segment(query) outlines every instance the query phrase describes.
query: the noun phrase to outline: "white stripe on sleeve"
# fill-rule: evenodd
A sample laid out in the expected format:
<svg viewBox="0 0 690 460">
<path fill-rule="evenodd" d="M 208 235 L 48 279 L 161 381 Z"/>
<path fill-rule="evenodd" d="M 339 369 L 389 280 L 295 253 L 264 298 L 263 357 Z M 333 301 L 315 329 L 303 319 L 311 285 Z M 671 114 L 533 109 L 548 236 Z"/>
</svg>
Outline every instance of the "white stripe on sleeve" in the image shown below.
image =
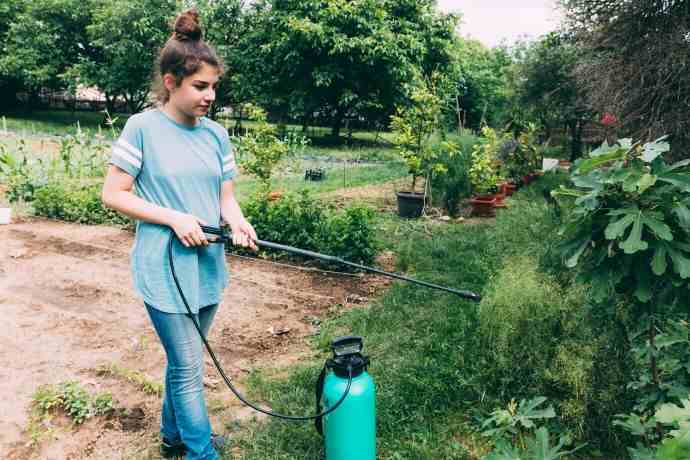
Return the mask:
<svg viewBox="0 0 690 460">
<path fill-rule="evenodd" d="M 142 157 L 142 152 L 135 147 L 133 146 L 124 139 L 120 138 L 117 142 L 122 148 L 128 152 L 135 158 L 141 161 Z"/>
<path fill-rule="evenodd" d="M 122 148 L 118 145 L 113 145 L 113 155 L 116 156 L 129 163 L 138 169 L 141 168 L 141 161 L 136 158 L 127 151 Z"/>
<path fill-rule="evenodd" d="M 223 166 L 223 173 L 235 168 L 235 162 L 233 158 L 231 156 L 230 161 L 226 161 Z"/>
</svg>

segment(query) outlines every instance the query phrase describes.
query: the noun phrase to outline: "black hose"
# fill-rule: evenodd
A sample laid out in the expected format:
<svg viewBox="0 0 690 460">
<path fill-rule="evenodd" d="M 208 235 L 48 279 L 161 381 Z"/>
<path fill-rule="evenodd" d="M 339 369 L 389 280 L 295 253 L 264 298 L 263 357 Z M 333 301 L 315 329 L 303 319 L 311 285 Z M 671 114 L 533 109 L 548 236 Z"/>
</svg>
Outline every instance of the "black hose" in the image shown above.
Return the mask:
<svg viewBox="0 0 690 460">
<path fill-rule="evenodd" d="M 282 419 L 296 421 L 303 421 L 319 419 L 337 409 L 347 396 L 350 390 L 352 381 L 352 368 L 348 365 L 348 380 L 346 389 L 340 399 L 330 408 L 318 414 L 306 416 L 295 416 L 280 414 L 261 408 L 247 400 L 233 385 L 225 373 L 220 363 L 203 333 L 198 323 L 193 314 L 180 285 L 175 270 L 173 258 L 173 243 L 176 239 L 175 235 L 171 230 L 171 236 L 168 245 L 168 258 L 172 275 L 176 286 L 179 293 L 187 310 L 188 314 L 201 338 L 216 368 L 228 387 L 241 402 L 253 409 L 266 415 Z"/>
</svg>

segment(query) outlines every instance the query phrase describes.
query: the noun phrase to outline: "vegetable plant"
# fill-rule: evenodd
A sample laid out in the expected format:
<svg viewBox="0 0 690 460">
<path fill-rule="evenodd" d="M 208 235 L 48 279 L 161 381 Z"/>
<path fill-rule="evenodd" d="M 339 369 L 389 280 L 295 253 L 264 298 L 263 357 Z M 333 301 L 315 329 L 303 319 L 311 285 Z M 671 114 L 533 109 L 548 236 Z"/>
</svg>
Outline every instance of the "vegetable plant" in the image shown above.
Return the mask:
<svg viewBox="0 0 690 460">
<path fill-rule="evenodd" d="M 472 154 L 472 165 L 469 172 L 471 182 L 474 192 L 480 195 L 491 193 L 497 191 L 498 185 L 502 179 L 499 170 L 500 163 L 497 157 L 500 146 L 507 138 L 498 135 L 496 131 L 488 127 L 482 128 L 483 142 L 476 144 L 473 149 Z"/>
</svg>

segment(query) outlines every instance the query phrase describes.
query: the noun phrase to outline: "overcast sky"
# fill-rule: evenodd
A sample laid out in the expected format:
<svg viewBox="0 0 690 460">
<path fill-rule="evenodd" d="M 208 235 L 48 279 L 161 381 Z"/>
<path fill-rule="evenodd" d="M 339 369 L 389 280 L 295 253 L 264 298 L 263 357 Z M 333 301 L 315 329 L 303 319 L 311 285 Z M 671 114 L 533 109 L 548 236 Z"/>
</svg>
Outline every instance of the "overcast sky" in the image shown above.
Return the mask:
<svg viewBox="0 0 690 460">
<path fill-rule="evenodd" d="M 554 0 L 437 0 L 440 9 L 445 12 L 458 12 L 462 13 L 461 35 L 474 38 L 491 47 L 499 44 L 504 39 L 511 43 L 520 36 L 527 35 L 534 38 L 545 33 L 556 29 L 558 22 L 558 14 L 554 7 Z"/>
</svg>

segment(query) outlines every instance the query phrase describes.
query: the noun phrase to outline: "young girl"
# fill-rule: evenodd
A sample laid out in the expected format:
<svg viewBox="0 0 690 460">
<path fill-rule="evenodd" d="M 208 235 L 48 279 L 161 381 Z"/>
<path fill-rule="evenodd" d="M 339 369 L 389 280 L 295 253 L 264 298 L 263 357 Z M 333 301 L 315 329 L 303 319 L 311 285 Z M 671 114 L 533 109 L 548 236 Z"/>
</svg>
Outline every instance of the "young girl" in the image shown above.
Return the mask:
<svg viewBox="0 0 690 460">
<path fill-rule="evenodd" d="M 114 146 L 102 194 L 105 205 L 137 220 L 136 237 L 131 253 L 131 266 L 136 292 L 141 296 L 167 357 L 161 427 L 162 442 L 161 450 L 165 458 L 180 455 L 186 451 L 188 460 L 217 459 L 203 392 L 204 365 L 202 343 L 181 299 L 171 274 L 167 256 L 169 238 L 176 238 L 173 256 L 182 289 L 201 328 L 207 334 L 227 282 L 223 245 L 209 244 L 199 225 L 219 226 L 222 219 L 230 225 L 234 244 L 255 249 L 256 234 L 253 228 L 244 218 L 233 193 L 233 180 L 236 170 L 232 149 L 226 130 L 216 123 L 204 117 L 215 98 L 215 87 L 221 75 L 222 65 L 213 48 L 203 41 L 197 13 L 188 10 L 177 17 L 173 33 L 160 52 L 158 62 L 160 78 L 160 107 L 131 117 Z M 139 196 L 131 192 L 135 183 Z"/>
</svg>

